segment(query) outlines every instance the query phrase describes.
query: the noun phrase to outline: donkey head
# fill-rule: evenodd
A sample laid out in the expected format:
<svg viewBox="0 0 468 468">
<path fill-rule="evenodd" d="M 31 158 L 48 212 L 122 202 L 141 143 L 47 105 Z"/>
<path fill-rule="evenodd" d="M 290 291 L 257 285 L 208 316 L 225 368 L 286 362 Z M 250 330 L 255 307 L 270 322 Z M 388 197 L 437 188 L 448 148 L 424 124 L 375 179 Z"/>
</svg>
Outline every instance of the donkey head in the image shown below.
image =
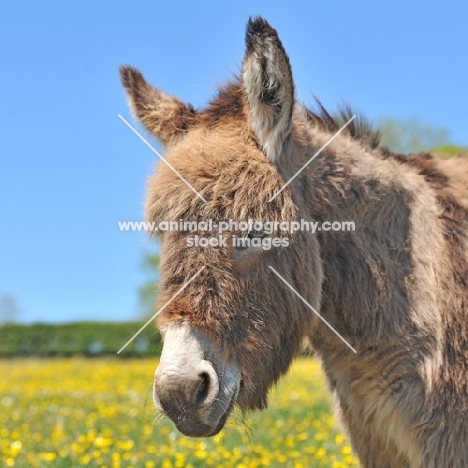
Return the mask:
<svg viewBox="0 0 468 468">
<path fill-rule="evenodd" d="M 239 226 L 223 233 L 225 243 L 215 247 L 194 245 L 195 235 L 219 239 L 218 223 L 223 220 L 259 220 L 277 223 L 305 217 L 301 195 L 289 186 L 273 199 L 269 201 L 282 187 L 302 157 L 302 148 L 295 142 L 294 133 L 302 130 L 293 128 L 294 86 L 288 58 L 275 30 L 262 18 L 249 21 L 246 34 L 246 49 L 241 78 L 220 90 L 217 97 L 206 109 L 198 111 L 177 99 L 151 87 L 137 70 L 130 67 L 121 67 L 121 76 L 133 111 L 138 118 L 166 147 L 165 159 L 171 165 L 159 164 L 149 182 L 146 204 L 146 220 L 158 223 L 170 221 L 212 221 L 212 231 L 161 231 L 157 233 L 161 246 L 161 284 L 159 326 L 165 343 L 160 363 L 155 375 L 154 398 L 156 406 L 173 420 L 182 433 L 197 437 L 214 435 L 221 430 L 235 402 L 244 410 L 266 407 L 268 390 L 288 368 L 302 341 L 314 322 L 313 315 L 303 304 L 273 273 L 270 266 L 315 307 L 319 307 L 322 276 L 317 240 L 312 236 L 288 233 L 287 244 L 281 239 L 282 247 L 270 248 L 237 246 L 233 241 L 240 237 L 266 238 L 284 233 L 250 231 Z"/>
</svg>

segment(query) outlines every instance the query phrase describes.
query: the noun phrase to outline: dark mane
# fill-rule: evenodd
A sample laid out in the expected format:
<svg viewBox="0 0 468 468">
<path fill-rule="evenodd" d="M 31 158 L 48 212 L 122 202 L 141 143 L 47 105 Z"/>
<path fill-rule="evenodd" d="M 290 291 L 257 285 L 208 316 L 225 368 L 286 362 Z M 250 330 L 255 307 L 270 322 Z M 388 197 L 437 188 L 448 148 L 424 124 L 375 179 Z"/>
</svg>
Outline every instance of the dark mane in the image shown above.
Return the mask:
<svg viewBox="0 0 468 468">
<path fill-rule="evenodd" d="M 429 153 L 423 152 L 408 155 L 404 154 L 394 153 L 385 147 L 380 149 L 381 155 L 385 158 L 391 158 L 403 164 L 406 164 L 416 169 L 419 174 L 423 176 L 430 186 L 436 190 L 441 190 L 448 186 L 449 182 L 447 175 L 443 174 L 437 166 L 434 156 Z"/>
<path fill-rule="evenodd" d="M 380 131 L 375 129 L 369 121 L 362 115 L 355 113 L 349 104 L 345 104 L 339 107 L 338 112 L 333 116 L 329 113 L 320 101 L 314 96 L 316 102 L 317 110 L 307 109 L 307 115 L 310 122 L 314 125 L 327 132 L 336 133 L 352 116 L 356 114 L 356 118 L 342 131 L 353 139 L 359 141 L 371 149 L 378 148 L 380 143 L 381 135 Z"/>
<path fill-rule="evenodd" d="M 314 125 L 325 131 L 332 133 L 336 133 L 352 116 L 356 114 L 356 118 L 349 124 L 343 132 L 348 135 L 353 139 L 359 141 L 365 146 L 371 149 L 375 149 L 379 147 L 381 136 L 380 130 L 376 130 L 368 120 L 363 115 L 355 113 L 351 106 L 347 104 L 340 106 L 336 115 L 331 115 L 315 96 L 317 110 L 306 108 L 308 120 Z M 245 119 L 244 110 L 245 94 L 241 82 L 240 77 L 234 81 L 227 83 L 220 88 L 215 98 L 210 101 L 207 108 L 202 110 L 198 115 L 198 122 L 203 125 L 210 126 L 216 126 L 221 119 L 228 117 L 235 119 Z"/>
<path fill-rule="evenodd" d="M 198 120 L 202 125 L 211 126 L 215 125 L 222 119 L 227 117 L 229 118 L 242 119 L 244 116 L 243 105 L 244 107 L 244 92 L 239 78 L 239 81 L 230 82 L 224 85 L 219 89 L 216 97 L 212 100 L 210 102 L 207 108 L 200 112 Z"/>
</svg>

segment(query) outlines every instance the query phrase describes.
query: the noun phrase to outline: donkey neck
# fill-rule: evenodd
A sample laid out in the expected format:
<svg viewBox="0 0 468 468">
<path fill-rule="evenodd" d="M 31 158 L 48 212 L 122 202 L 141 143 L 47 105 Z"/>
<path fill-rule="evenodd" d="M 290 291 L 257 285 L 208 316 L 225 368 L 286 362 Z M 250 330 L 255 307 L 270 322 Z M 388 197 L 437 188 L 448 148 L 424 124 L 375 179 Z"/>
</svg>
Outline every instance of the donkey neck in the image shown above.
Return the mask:
<svg viewBox="0 0 468 468">
<path fill-rule="evenodd" d="M 400 164 L 394 159 L 385 157 L 380 150 L 367 147 L 365 142 L 352 139 L 349 135 L 343 134 L 337 136 L 300 120 L 293 130 L 291 157 L 284 159 L 290 164 L 283 164 L 281 172 L 286 181 L 292 179 L 291 186 L 296 202 L 303 214 L 317 221 L 351 220 L 368 225 L 369 217 L 374 218 L 377 213 L 383 216 L 389 215 L 393 208 L 401 209 L 402 205 L 409 206 L 412 191 L 418 189 L 416 180 L 409 180 L 418 174 L 408 174 L 408 167 Z M 402 213 L 394 213 L 401 219 Z"/>
<path fill-rule="evenodd" d="M 405 174 L 402 166 L 392 159 L 383 157 L 378 150 L 373 150 L 345 135 L 339 135 L 309 165 L 292 184 L 302 216 L 318 222 L 319 228 L 324 222 L 345 221 L 354 222 L 355 229 L 351 231 L 318 230 L 317 234 L 320 246 L 324 277 L 322 290 L 321 313 L 343 336 L 365 338 L 371 341 L 384 335 L 399 336 L 411 327 L 408 316 L 409 300 L 406 284 L 411 273 L 410 232 L 411 205 L 414 191 L 421 184 L 413 174 Z M 308 161 L 333 135 L 314 128 L 310 128 L 302 134 L 302 140 L 297 147 L 302 160 Z"/>
</svg>

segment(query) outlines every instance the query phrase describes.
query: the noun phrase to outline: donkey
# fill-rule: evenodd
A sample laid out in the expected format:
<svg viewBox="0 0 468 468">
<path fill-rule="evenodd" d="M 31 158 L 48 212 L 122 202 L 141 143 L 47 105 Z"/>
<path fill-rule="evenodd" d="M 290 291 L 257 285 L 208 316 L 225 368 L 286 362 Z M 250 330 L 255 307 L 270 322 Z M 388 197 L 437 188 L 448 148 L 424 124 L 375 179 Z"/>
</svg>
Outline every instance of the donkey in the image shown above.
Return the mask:
<svg viewBox="0 0 468 468">
<path fill-rule="evenodd" d="M 311 342 L 327 377 L 336 412 L 365 468 L 468 468 L 468 158 L 442 159 L 426 153 L 403 157 L 379 146 L 379 134 L 360 117 L 338 132 L 353 114 L 348 108 L 334 118 L 319 104 L 313 111 L 297 102 L 289 60 L 276 31 L 262 18 L 249 19 L 246 31 L 246 49 L 241 73 L 233 82 L 220 88 L 216 98 L 202 111 L 150 86 L 136 68 L 121 66 L 121 78 L 134 114 L 165 147 L 166 164 L 158 165 L 148 184 L 145 210 L 147 221 L 252 219 L 280 222 L 296 220 L 353 220 L 357 229 L 345 232 L 290 233 L 288 245 L 268 250 L 253 246 L 187 247 L 187 237 L 206 232 L 165 231 L 156 233 L 161 242 L 161 304 L 166 304 L 157 320 L 165 343 L 154 383 L 154 403 L 185 436 L 208 437 L 221 431 L 235 403 L 244 411 L 266 408 L 268 390 L 286 373 L 305 338 Z M 268 233 L 231 229 L 227 237 L 266 238 Z"/>
</svg>

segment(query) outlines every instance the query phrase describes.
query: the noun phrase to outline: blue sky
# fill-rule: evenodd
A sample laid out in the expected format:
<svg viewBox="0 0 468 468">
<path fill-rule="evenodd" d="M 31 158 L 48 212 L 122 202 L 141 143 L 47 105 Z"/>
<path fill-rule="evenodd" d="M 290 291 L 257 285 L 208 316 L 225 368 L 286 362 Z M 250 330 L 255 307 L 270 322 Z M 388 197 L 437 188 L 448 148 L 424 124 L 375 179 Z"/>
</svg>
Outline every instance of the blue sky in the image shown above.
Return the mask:
<svg viewBox="0 0 468 468">
<path fill-rule="evenodd" d="M 429 124 L 449 128 L 454 142 L 468 145 L 468 47 L 467 30 L 468 4 L 464 1 L 376 1 L 221 2 L 209 1 L 201 2 L 105 2 L 78 1 L 58 2 L 3 2 L 0 11 L 1 86 L 0 141 L 0 295 L 11 294 L 17 298 L 25 321 L 64 321 L 82 319 L 127 320 L 138 316 L 137 286 L 145 279 L 139 267 L 142 252 L 149 246 L 143 234 L 118 232 L 117 220 L 141 220 L 145 181 L 155 162 L 155 156 L 117 117 L 118 112 L 132 122 L 118 77 L 119 64 L 131 64 L 139 68 L 151 83 L 200 107 L 212 96 L 217 86 L 237 70 L 242 61 L 245 25 L 249 15 L 261 14 L 277 29 L 290 57 L 300 100 L 310 104 L 313 92 L 330 108 L 344 98 L 373 119 L 388 116 L 400 117 L 421 116 Z"/>
</svg>

